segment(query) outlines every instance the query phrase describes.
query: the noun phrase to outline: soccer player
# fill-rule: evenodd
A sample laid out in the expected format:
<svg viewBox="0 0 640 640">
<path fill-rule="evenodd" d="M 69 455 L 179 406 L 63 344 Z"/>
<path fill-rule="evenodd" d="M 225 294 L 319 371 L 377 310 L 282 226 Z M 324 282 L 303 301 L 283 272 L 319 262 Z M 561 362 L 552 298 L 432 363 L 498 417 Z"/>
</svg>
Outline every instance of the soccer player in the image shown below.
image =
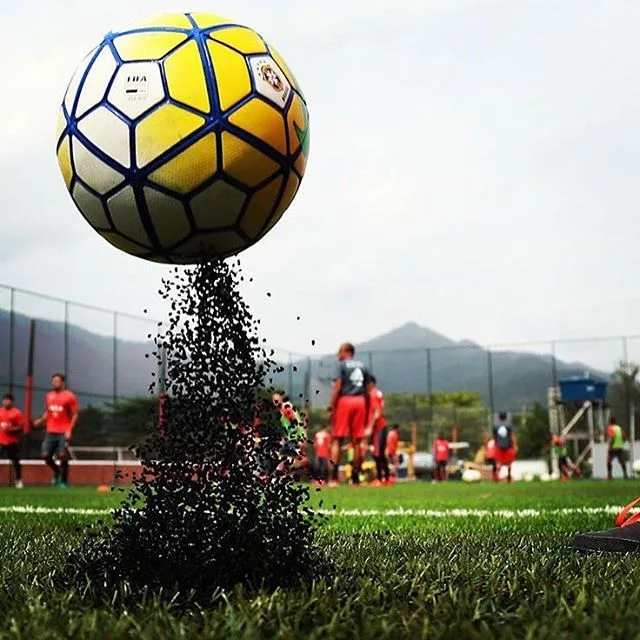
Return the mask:
<svg viewBox="0 0 640 640">
<path fill-rule="evenodd" d="M 307 436 L 305 421 L 282 390 L 272 394 L 272 402 L 279 412 L 283 435 L 281 441 L 282 447 L 281 454 L 282 461 L 278 468 L 283 470 L 288 462 L 296 479 L 305 467 L 307 462 L 305 449 Z"/>
<path fill-rule="evenodd" d="M 495 479 L 496 473 L 496 448 L 497 450 L 495 439 L 493 436 L 487 442 L 485 446 L 485 455 L 484 460 L 485 464 L 491 465 L 492 470 L 492 475 Z"/>
<path fill-rule="evenodd" d="M 389 482 L 393 485 L 396 481 L 397 476 L 398 460 L 399 429 L 399 424 L 394 424 L 389 432 L 387 439 L 387 447 L 386 452 L 393 468 L 390 475 Z"/>
<path fill-rule="evenodd" d="M 560 435 L 555 435 L 551 434 L 551 443 L 555 451 L 558 461 L 560 473 L 563 481 L 568 481 L 573 473 L 578 477 L 581 473 L 579 468 L 571 461 L 569 457 L 565 438 Z"/>
<path fill-rule="evenodd" d="M 278 410 L 280 414 L 280 422 L 283 428 L 286 442 L 297 442 L 300 438 L 304 439 L 304 424 L 301 416 L 287 397 L 284 392 L 279 392 L 272 394 L 272 401 L 274 405 Z"/>
<path fill-rule="evenodd" d="M 337 355 L 338 359 L 329 409 L 332 425 L 332 456 L 333 468 L 330 486 L 337 486 L 339 469 L 340 453 L 345 441 L 350 438 L 354 453 L 352 480 L 354 486 L 358 486 L 362 460 L 362 441 L 365 435 L 365 431 L 367 415 L 367 388 L 369 373 L 361 362 L 354 359 L 355 347 L 350 343 L 343 343 L 340 347 Z"/>
<path fill-rule="evenodd" d="M 496 469 L 494 472 L 494 481 L 498 483 L 500 471 L 504 465 L 508 469 L 507 481 L 512 482 L 511 467 L 516 458 L 517 450 L 517 441 L 513 426 L 507 420 L 507 415 L 504 411 L 499 414 L 499 422 L 493 427 L 493 434 L 496 444 Z"/>
<path fill-rule="evenodd" d="M 21 464 L 19 456 L 19 435 L 23 428 L 24 422 L 23 414 L 18 408 L 14 406 L 14 396 L 10 393 L 6 393 L 2 399 L 2 406 L 0 406 L 0 452 L 5 453 L 12 464 L 14 472 L 15 483 L 15 487 L 19 489 L 23 488 L 21 468 Z"/>
<path fill-rule="evenodd" d="M 390 473 L 386 451 L 388 431 L 387 430 L 387 423 L 384 413 L 384 395 L 377 386 L 377 382 L 375 376 L 371 375 L 368 387 L 369 401 L 369 412 L 366 431 L 366 436 L 371 438 L 373 446 L 373 454 L 376 466 L 377 479 L 370 483 L 375 486 L 384 485 L 388 483 Z"/>
<path fill-rule="evenodd" d="M 44 423 L 46 427 L 46 432 L 42 444 L 42 454 L 44 461 L 52 470 L 53 474 L 51 484 L 65 489 L 68 485 L 68 473 L 69 457 L 68 446 L 71 441 L 73 433 L 79 417 L 79 407 L 76 395 L 66 388 L 66 380 L 64 375 L 56 372 L 52 377 L 52 390 L 45 395 L 45 410 L 42 416 L 34 422 L 34 426 L 38 427 Z M 58 459 L 59 465 L 54 460 L 54 456 Z"/>
<path fill-rule="evenodd" d="M 438 482 L 445 480 L 447 476 L 447 468 L 450 452 L 450 447 L 449 442 L 445 437 L 443 432 L 440 432 L 434 444 L 435 477 Z"/>
<path fill-rule="evenodd" d="M 628 477 L 625 460 L 625 452 L 624 448 L 625 438 L 622 428 L 617 424 L 616 419 L 612 417 L 607 428 L 607 436 L 609 447 L 607 457 L 607 468 L 608 480 L 612 480 L 612 463 L 614 458 L 617 459 L 623 471 L 624 479 L 628 479 Z"/>
<path fill-rule="evenodd" d="M 315 434 L 313 442 L 314 447 L 315 469 L 316 480 L 320 483 L 327 483 L 329 479 L 329 461 L 331 453 L 331 436 L 328 428 L 324 427 Z"/>
</svg>

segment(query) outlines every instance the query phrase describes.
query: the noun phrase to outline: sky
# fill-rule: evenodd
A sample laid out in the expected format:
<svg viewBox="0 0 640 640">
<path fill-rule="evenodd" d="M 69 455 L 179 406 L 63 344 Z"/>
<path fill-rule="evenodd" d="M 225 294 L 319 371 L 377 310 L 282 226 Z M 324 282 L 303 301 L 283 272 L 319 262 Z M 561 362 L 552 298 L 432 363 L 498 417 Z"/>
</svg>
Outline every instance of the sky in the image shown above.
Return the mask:
<svg viewBox="0 0 640 640">
<path fill-rule="evenodd" d="M 296 200 L 275 229 L 241 257 L 245 270 L 255 281 L 243 290 L 270 343 L 300 353 L 331 353 L 342 340 L 363 341 L 411 320 L 449 336 L 489 344 L 639 333 L 640 297 L 638 285 L 640 218 L 637 213 L 640 154 L 640 3 L 625 0 L 347 0 L 315 2 L 224 0 L 208 3 L 151 0 L 91 2 L 84 0 L 0 0 L 3 19 L 0 49 L 3 90 L 0 99 L 0 283 L 140 315 L 143 309 L 160 318 L 165 310 L 157 289 L 169 268 L 127 256 L 106 243 L 83 220 L 68 195 L 57 166 L 54 147 L 56 112 L 74 68 L 107 31 L 144 15 L 164 11 L 207 10 L 251 26 L 276 45 L 295 72 L 309 102 L 312 146 L 306 174 Z"/>
</svg>

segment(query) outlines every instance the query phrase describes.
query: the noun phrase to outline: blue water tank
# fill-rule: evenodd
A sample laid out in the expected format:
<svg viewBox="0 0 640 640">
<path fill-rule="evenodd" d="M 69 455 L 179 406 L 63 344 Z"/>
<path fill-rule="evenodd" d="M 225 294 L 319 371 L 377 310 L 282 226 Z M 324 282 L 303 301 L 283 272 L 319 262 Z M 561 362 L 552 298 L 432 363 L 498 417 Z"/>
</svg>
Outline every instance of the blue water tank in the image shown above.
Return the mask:
<svg viewBox="0 0 640 640">
<path fill-rule="evenodd" d="M 606 397 L 607 387 L 607 382 L 595 379 L 588 376 L 573 376 L 558 381 L 562 402 L 583 402 L 588 400 L 596 402 L 604 402 Z"/>
</svg>

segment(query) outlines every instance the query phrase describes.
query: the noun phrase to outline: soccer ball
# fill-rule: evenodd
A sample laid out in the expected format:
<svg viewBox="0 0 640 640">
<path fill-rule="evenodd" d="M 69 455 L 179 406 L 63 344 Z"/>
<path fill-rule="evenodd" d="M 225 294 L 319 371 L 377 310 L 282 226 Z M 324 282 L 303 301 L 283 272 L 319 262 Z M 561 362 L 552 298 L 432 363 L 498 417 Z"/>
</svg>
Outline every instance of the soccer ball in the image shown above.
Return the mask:
<svg viewBox="0 0 640 640">
<path fill-rule="evenodd" d="M 465 469 L 462 475 L 463 482 L 470 483 L 475 483 L 480 481 L 482 477 L 481 472 L 476 469 Z"/>
<path fill-rule="evenodd" d="M 107 34 L 101 43 L 86 56 L 74 74 L 64 96 L 57 131 L 57 157 L 66 186 L 83 217 L 102 237 L 123 251 L 148 260 L 180 264 L 194 263 L 205 257 L 222 258 L 234 255 L 258 241 L 274 226 L 292 202 L 304 174 L 309 150 L 309 119 L 305 99 L 297 81 L 279 53 L 253 30 L 221 17 L 203 13 L 154 15 Z"/>
</svg>

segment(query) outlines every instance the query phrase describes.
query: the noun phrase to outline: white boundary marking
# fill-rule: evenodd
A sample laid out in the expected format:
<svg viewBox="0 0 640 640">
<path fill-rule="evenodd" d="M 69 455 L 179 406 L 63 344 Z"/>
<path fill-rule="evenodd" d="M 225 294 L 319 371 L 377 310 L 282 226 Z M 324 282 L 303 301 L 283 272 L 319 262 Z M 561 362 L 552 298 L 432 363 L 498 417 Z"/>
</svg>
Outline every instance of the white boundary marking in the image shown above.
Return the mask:
<svg viewBox="0 0 640 640">
<path fill-rule="evenodd" d="M 490 517 L 501 518 L 535 518 L 549 516 L 593 515 L 617 515 L 623 507 L 610 505 L 599 507 L 585 507 L 554 509 L 540 509 L 526 508 L 513 510 L 509 509 L 444 509 L 440 510 L 426 509 L 406 509 L 400 508 L 383 510 L 339 509 L 318 509 L 318 513 L 329 516 L 350 517 L 386 517 L 395 518 L 399 517 L 430 518 L 486 518 Z M 28 505 L 12 505 L 10 506 L 0 506 L 0 513 L 39 514 L 100 515 L 109 515 L 114 509 L 81 508 L 67 507 L 48 507 Z M 640 508 L 632 509 L 630 513 L 638 513 Z"/>
</svg>

